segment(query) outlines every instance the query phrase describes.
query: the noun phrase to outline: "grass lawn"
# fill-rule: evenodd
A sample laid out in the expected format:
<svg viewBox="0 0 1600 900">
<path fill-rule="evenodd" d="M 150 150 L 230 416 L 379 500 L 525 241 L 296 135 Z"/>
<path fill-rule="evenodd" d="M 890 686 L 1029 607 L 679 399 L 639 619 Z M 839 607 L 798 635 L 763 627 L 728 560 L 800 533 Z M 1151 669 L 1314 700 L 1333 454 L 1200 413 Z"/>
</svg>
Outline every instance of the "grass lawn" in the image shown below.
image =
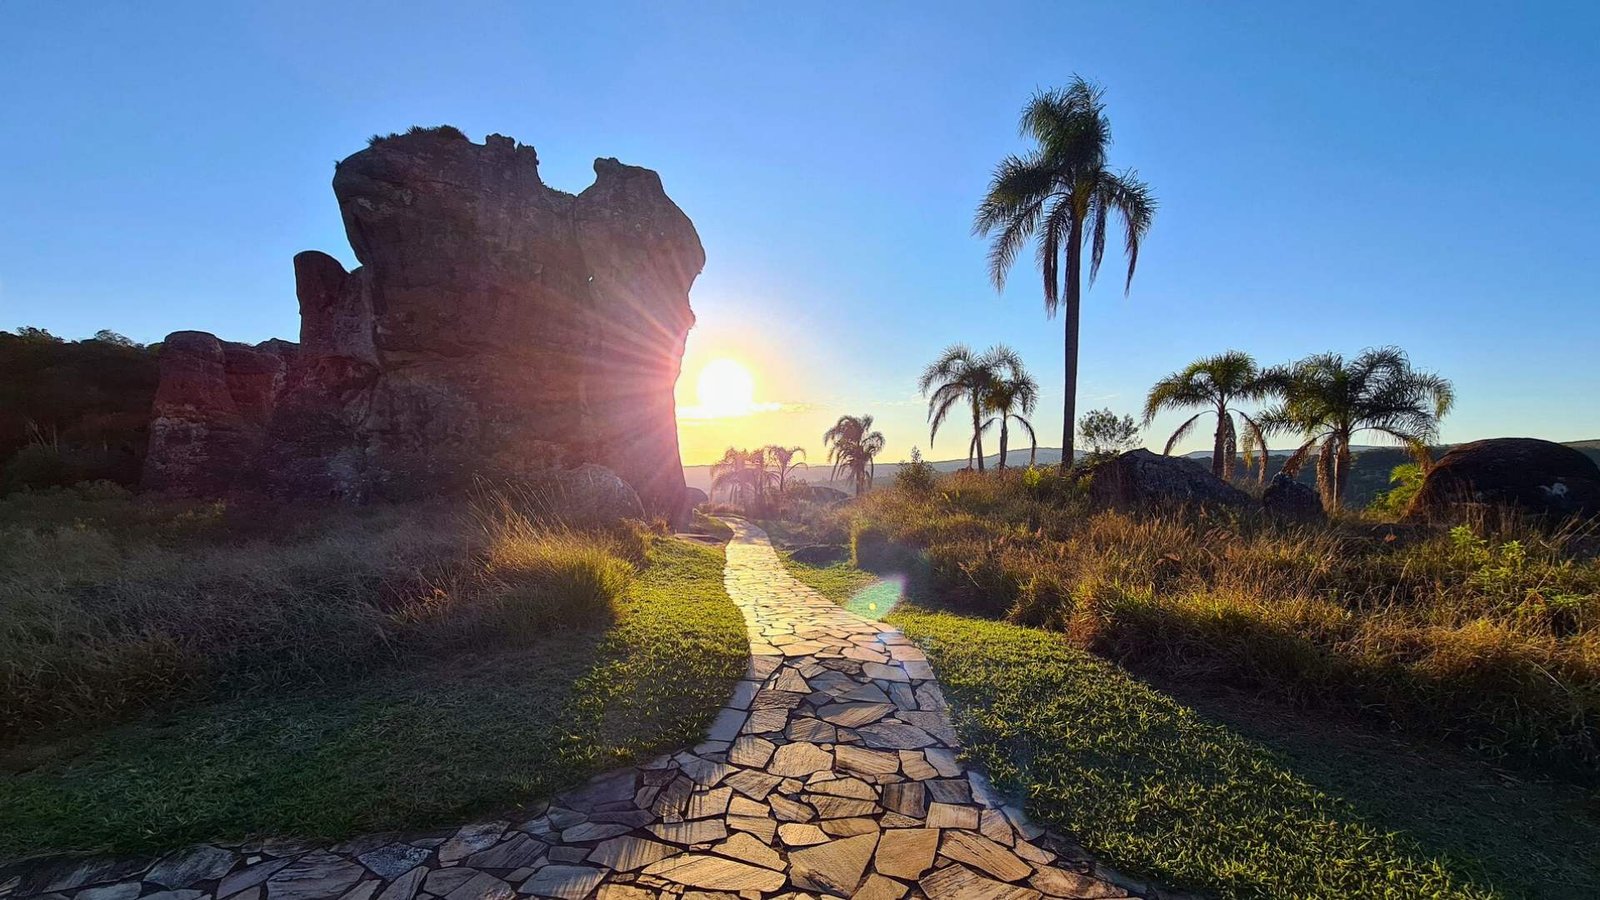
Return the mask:
<svg viewBox="0 0 1600 900">
<path fill-rule="evenodd" d="M 657 540 L 610 625 L 558 631 L 521 648 L 381 671 L 362 680 L 182 709 L 56 744 L 10 747 L 0 771 L 0 858 L 47 850 L 129 851 L 261 834 L 333 839 L 359 832 L 445 825 L 481 813 L 531 802 L 626 761 L 696 741 L 746 666 L 744 620 L 722 590 L 722 550 L 675 540 Z"/>
<path fill-rule="evenodd" d="M 1600 897 L 1600 815 L 1582 789 L 1515 779 L 1455 751 L 1424 749 L 1279 712 L 1275 707 L 1233 697 L 1184 695 L 1185 703 L 1044 630 L 951 614 L 903 600 L 886 616 L 928 651 L 950 700 L 968 753 L 1008 789 L 1026 796 L 1033 818 L 1073 834 L 1109 864 L 1179 887 L 1242 898 L 1453 897 Z M 795 576 L 849 607 L 874 596 L 887 609 L 875 577 L 846 565 L 810 567 L 785 559 Z"/>
</svg>

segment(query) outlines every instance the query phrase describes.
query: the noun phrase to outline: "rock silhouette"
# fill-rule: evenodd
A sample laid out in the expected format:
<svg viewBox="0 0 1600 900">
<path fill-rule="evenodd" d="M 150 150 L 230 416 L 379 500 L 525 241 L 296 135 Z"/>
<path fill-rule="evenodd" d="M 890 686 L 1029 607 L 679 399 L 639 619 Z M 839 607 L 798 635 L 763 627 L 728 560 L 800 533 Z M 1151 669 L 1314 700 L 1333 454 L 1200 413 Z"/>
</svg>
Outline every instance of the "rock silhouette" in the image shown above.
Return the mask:
<svg viewBox="0 0 1600 900">
<path fill-rule="evenodd" d="M 673 396 L 687 332 L 694 322 L 687 295 L 706 258 L 691 221 L 666 195 L 656 173 L 606 158 L 595 161 L 595 183 L 576 196 L 544 185 L 534 149 L 498 134 L 477 145 L 450 129 L 421 129 L 380 140 L 337 164 L 333 187 L 359 267 L 349 272 L 329 254 L 307 250 L 293 260 L 302 322 L 300 344 L 235 345 L 195 331 L 174 334 L 164 354 L 144 484 L 157 490 L 200 495 L 251 489 L 282 497 L 402 499 L 469 488 L 476 479 L 514 478 L 595 464 L 611 469 L 636 490 L 648 511 L 678 516 L 686 508 Z"/>
<path fill-rule="evenodd" d="M 1429 471 L 1408 515 L 1414 519 L 1448 516 L 1466 504 L 1509 505 L 1522 511 L 1559 517 L 1600 515 L 1600 468 L 1580 450 L 1536 438 L 1494 438 L 1471 442 L 1452 448 Z"/>
</svg>

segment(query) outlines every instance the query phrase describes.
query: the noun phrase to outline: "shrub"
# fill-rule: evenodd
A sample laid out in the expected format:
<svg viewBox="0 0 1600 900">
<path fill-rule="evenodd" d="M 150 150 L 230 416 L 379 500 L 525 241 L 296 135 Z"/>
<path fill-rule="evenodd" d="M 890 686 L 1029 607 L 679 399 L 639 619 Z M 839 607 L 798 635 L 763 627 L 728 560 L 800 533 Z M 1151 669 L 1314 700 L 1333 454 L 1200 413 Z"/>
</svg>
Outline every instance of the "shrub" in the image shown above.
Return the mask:
<svg viewBox="0 0 1600 900">
<path fill-rule="evenodd" d="M 459 129 L 451 125 L 443 124 L 436 126 L 430 126 L 413 125 L 405 132 L 405 136 L 435 136 L 455 140 L 470 141 L 469 137 Z M 386 141 L 401 137 L 400 133 L 394 132 L 387 135 L 374 134 L 367 140 L 370 147 Z"/>
<path fill-rule="evenodd" d="M 1592 777 L 1600 758 L 1600 559 L 1583 549 L 1586 537 L 1579 529 L 1547 535 L 1508 516 L 1454 529 L 1380 530 L 1356 520 L 1325 525 L 1287 525 L 1253 512 L 1217 514 L 1182 510 L 1150 515 L 1087 509 L 1072 477 L 1034 469 L 1013 479 L 954 472 L 932 494 L 894 489 L 876 492 L 852 508 L 852 559 L 863 568 L 914 571 L 943 602 L 1000 619 L 1062 631 L 1076 644 L 1150 674 L 1239 685 L 1305 707 L 1334 711 L 1445 738 L 1503 756 Z"/>
<path fill-rule="evenodd" d="M 933 465 L 924 460 L 918 448 L 912 447 L 909 461 L 901 466 L 895 477 L 895 485 L 902 490 L 913 492 L 923 493 L 933 490 L 938 474 Z"/>
</svg>

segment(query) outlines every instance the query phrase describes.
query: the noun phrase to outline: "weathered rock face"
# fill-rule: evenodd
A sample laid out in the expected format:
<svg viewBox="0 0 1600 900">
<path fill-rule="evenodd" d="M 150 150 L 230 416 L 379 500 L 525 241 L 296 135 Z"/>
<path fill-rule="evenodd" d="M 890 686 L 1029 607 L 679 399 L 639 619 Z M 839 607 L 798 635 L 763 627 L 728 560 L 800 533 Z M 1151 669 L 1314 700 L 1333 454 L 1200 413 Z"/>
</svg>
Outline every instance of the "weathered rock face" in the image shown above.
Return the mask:
<svg viewBox="0 0 1600 900">
<path fill-rule="evenodd" d="M 1426 518 L 1447 514 L 1465 504 L 1510 505 L 1529 512 L 1565 517 L 1569 515 L 1600 516 L 1600 468 L 1579 450 L 1549 441 L 1529 438 L 1496 438 L 1467 443 L 1451 449 L 1429 471 L 1411 509 L 1411 517 Z"/>
<path fill-rule="evenodd" d="M 1207 506 L 1240 506 L 1251 502 L 1248 495 L 1219 478 L 1199 463 L 1179 457 L 1158 455 L 1144 449 L 1136 449 L 1104 462 L 1095 469 L 1090 488 L 1091 499 L 1099 505 L 1121 508 L 1188 505 Z"/>
<path fill-rule="evenodd" d="M 1326 513 L 1316 490 L 1291 478 L 1280 471 L 1262 493 L 1262 509 L 1274 517 L 1284 521 L 1310 523 L 1326 520 Z"/>
<path fill-rule="evenodd" d="M 212 494 L 219 486 L 259 488 L 278 496 L 403 498 L 466 488 L 477 478 L 517 477 L 590 462 L 609 467 L 636 490 L 650 512 L 678 515 L 685 509 L 673 395 L 687 331 L 694 322 L 687 295 L 705 255 L 690 220 L 667 198 L 656 173 L 603 158 L 595 163 L 596 183 L 576 196 L 549 188 L 540 179 L 535 150 L 494 134 L 482 145 L 448 135 L 423 133 L 385 139 L 339 163 L 333 185 L 359 267 L 350 273 L 327 254 L 309 250 L 294 259 L 302 326 L 299 353 L 289 353 L 272 400 L 236 412 L 251 428 L 230 427 L 237 407 L 211 401 L 217 380 L 184 374 L 204 365 L 174 359 L 169 392 L 165 365 L 156 415 L 186 424 L 151 449 L 151 487 Z"/>
<path fill-rule="evenodd" d="M 288 370 L 297 353 L 294 343 L 269 341 L 254 347 L 220 340 L 204 332 L 178 332 L 167 336 L 160 353 L 160 372 L 142 484 L 151 489 L 197 495 L 221 495 L 232 488 L 239 473 L 253 466 L 265 443 L 267 424 L 271 419 Z"/>
</svg>

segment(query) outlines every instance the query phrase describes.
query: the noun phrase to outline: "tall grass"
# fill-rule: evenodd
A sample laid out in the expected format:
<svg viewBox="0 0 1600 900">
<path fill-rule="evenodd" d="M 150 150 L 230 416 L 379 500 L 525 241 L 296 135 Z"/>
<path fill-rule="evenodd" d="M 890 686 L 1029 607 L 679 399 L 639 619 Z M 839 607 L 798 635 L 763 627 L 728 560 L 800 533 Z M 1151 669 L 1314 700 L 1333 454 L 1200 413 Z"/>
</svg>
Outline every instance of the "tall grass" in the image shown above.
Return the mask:
<svg viewBox="0 0 1600 900">
<path fill-rule="evenodd" d="M 40 497 L 20 496 L 32 523 L 0 508 L 0 735 L 19 740 L 51 727 L 75 727 L 172 700 L 347 678 L 413 654 L 438 654 L 524 643 L 553 628 L 594 626 L 609 619 L 649 540 L 638 531 L 584 532 L 542 526 L 509 503 L 482 509 L 431 503 L 355 510 L 307 507 L 242 521 L 206 507 L 146 509 L 129 497 L 87 498 L 67 492 L 55 499 L 77 516 L 69 522 Z"/>
<path fill-rule="evenodd" d="M 934 491 L 877 490 L 848 513 L 853 553 L 860 566 L 918 571 L 947 602 L 995 617 L 1063 632 L 1075 643 L 1146 673 L 1238 684 L 1305 707 L 1357 715 L 1593 778 L 1600 763 L 1600 566 L 1582 529 L 1547 534 L 1506 516 L 1449 529 L 1397 528 L 1350 520 L 1323 526 L 1285 525 L 1251 513 L 1178 512 L 1135 514 L 1089 508 L 1075 488 L 1053 476 L 1013 474 L 1005 477 L 947 476 Z"/>
</svg>

